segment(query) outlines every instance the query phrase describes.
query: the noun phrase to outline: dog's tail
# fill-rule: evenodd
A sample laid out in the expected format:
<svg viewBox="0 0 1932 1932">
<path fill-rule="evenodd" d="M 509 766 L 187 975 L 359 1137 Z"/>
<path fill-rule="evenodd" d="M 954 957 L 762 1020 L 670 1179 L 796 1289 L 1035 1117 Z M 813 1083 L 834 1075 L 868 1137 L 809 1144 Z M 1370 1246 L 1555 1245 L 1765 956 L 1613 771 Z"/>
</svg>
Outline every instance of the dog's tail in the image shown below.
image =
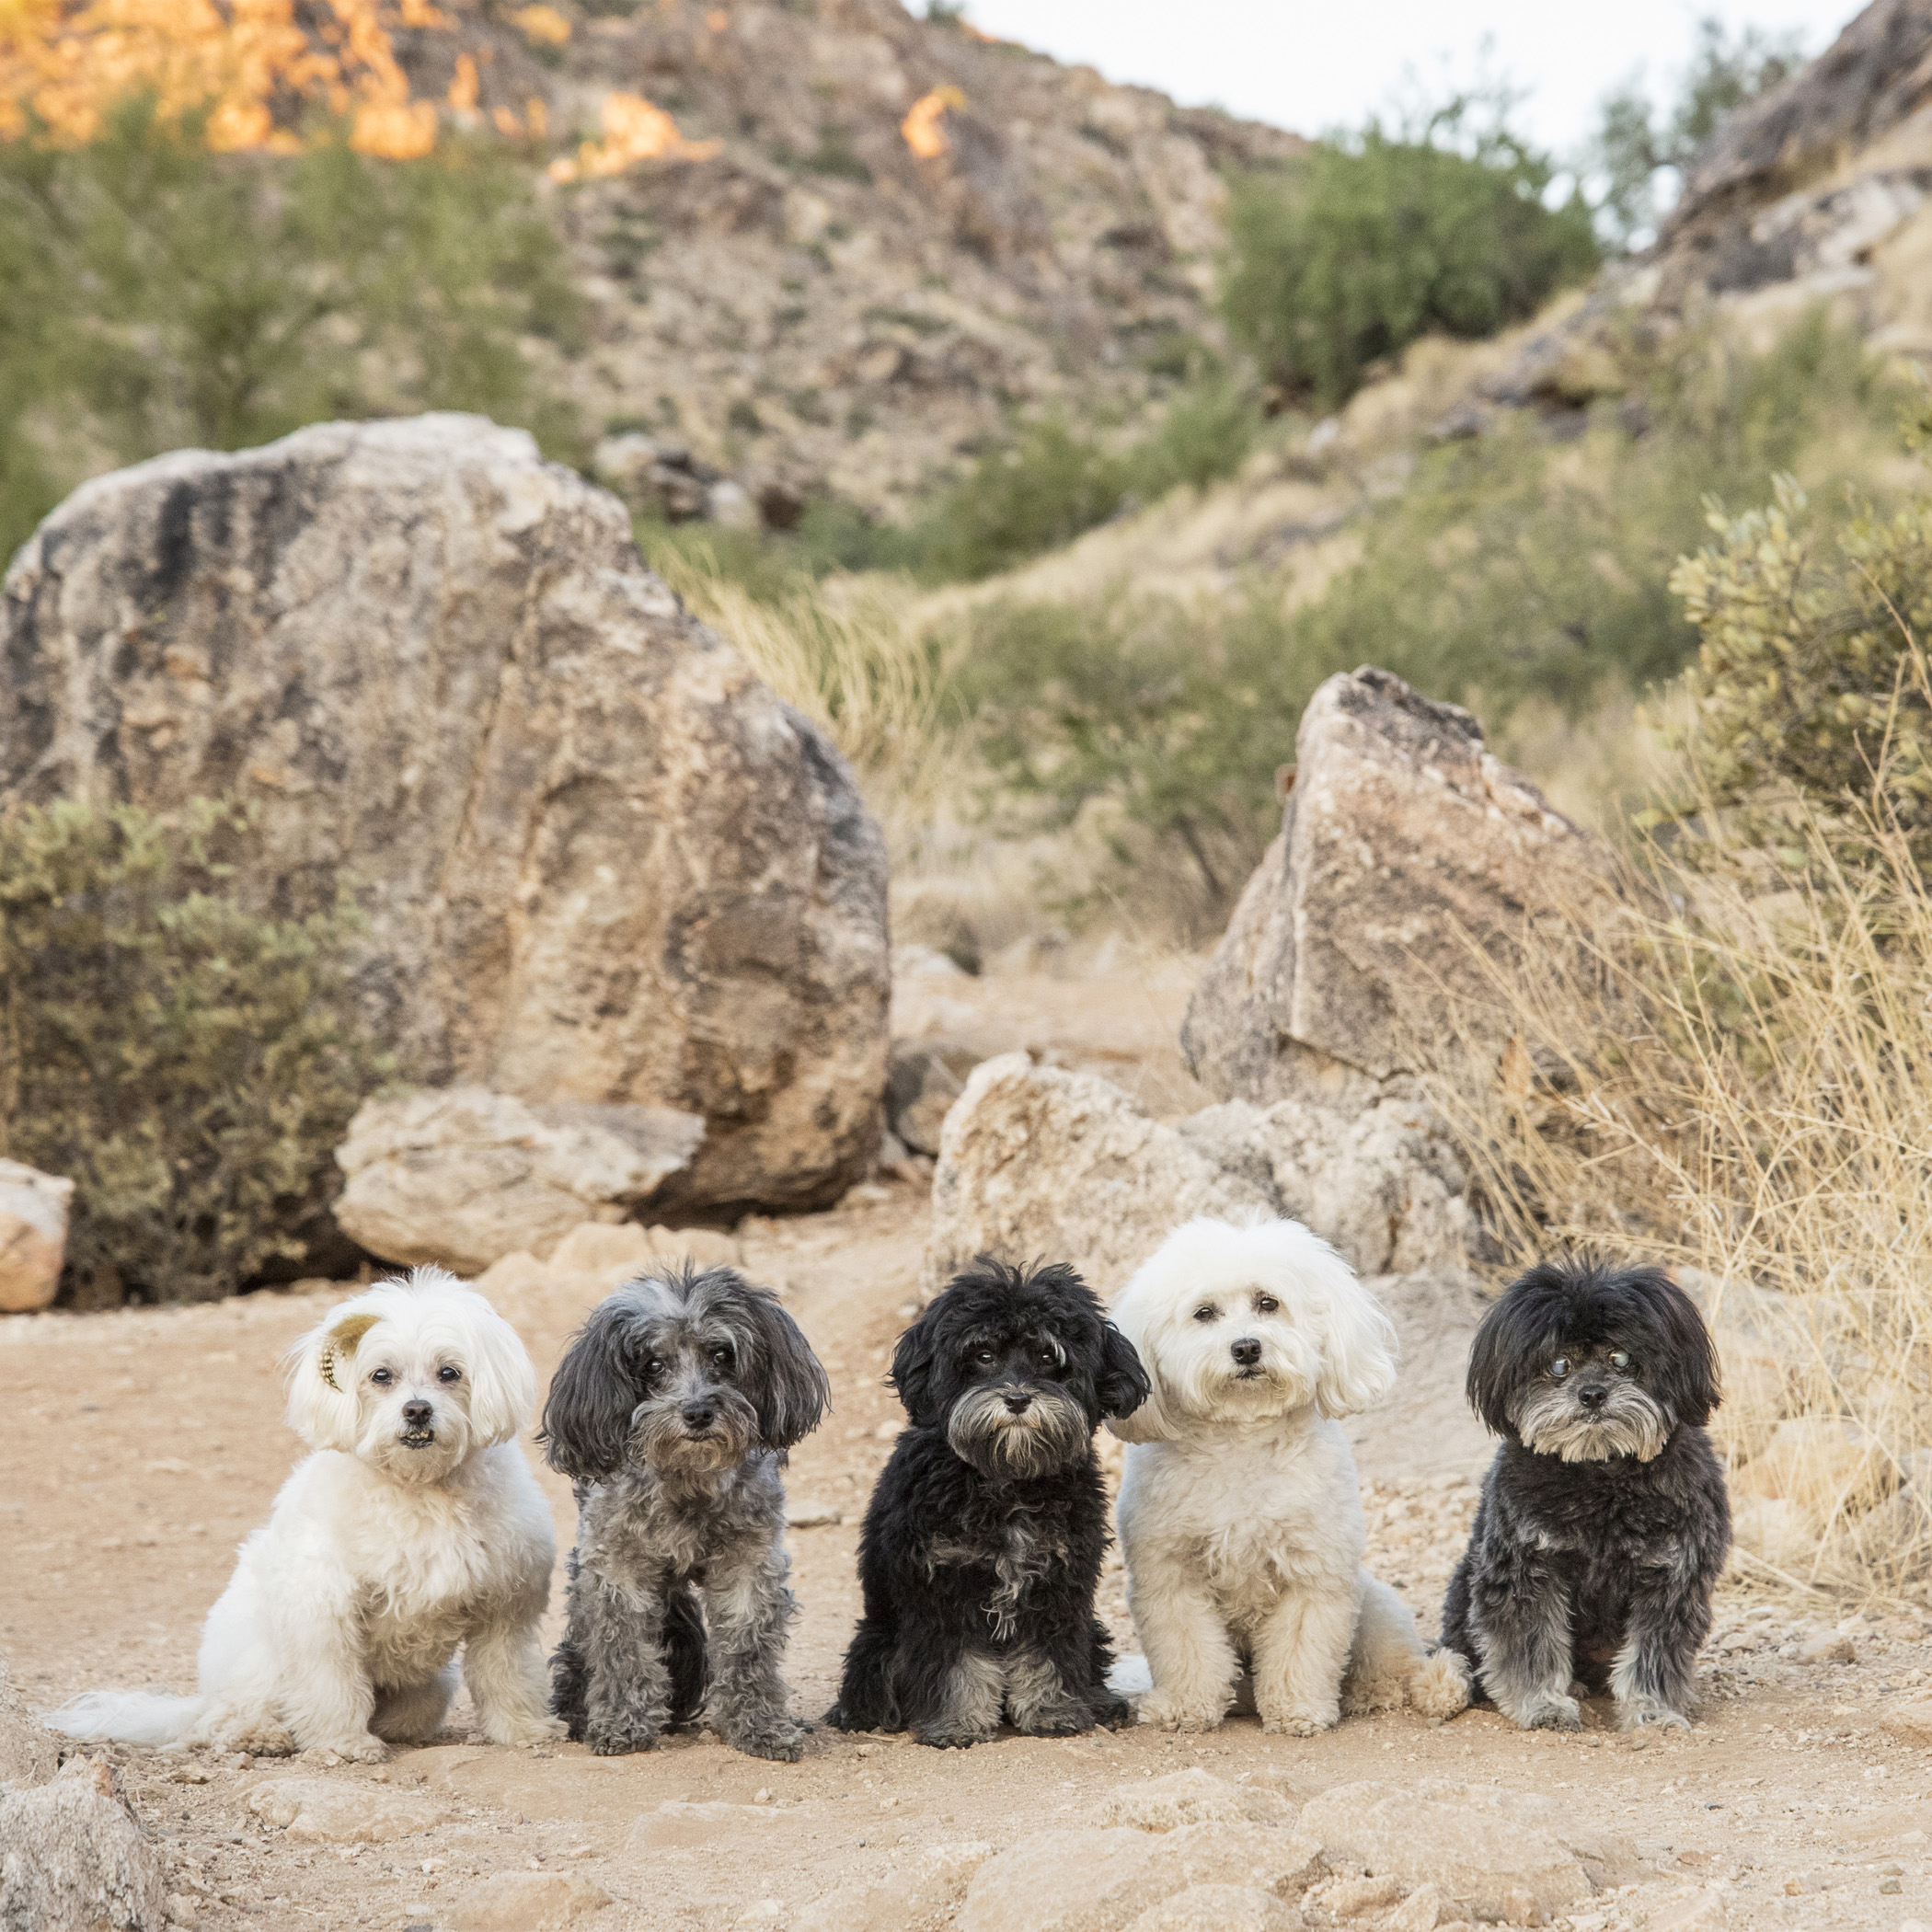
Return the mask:
<svg viewBox="0 0 1932 1932">
<path fill-rule="evenodd" d="M 104 1691 L 85 1694 L 40 1719 L 44 1727 L 79 1741 L 117 1742 L 155 1747 L 179 1742 L 191 1730 L 205 1706 L 203 1697 L 134 1692 Z"/>
<path fill-rule="evenodd" d="M 1396 1708 L 1405 1703 L 1432 1722 L 1441 1722 L 1466 1708 L 1470 1700 L 1469 1664 L 1456 1650 L 1427 1648 L 1417 1633 L 1409 1609 L 1393 1589 L 1363 1570 L 1360 1608 L 1344 1694 L 1344 1704 L 1353 1712 Z"/>
</svg>

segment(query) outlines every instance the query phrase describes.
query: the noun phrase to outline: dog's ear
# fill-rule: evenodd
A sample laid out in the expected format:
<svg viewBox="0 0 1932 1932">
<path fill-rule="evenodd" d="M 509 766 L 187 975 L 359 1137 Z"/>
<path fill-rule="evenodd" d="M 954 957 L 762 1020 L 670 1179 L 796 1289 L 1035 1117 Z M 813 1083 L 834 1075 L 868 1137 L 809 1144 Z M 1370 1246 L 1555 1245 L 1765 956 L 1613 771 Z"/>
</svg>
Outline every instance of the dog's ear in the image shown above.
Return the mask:
<svg viewBox="0 0 1932 1932">
<path fill-rule="evenodd" d="M 1520 1441 L 1515 1420 L 1518 1401 L 1536 1354 L 1560 1314 L 1563 1277 L 1558 1270 L 1543 1263 L 1521 1277 L 1484 1316 L 1472 1343 L 1466 1386 L 1466 1401 L 1490 1432 L 1513 1442 Z"/>
<path fill-rule="evenodd" d="M 539 1434 L 549 1466 L 577 1481 L 605 1478 L 623 1466 L 636 1408 L 641 1397 L 635 1364 L 637 1305 L 622 1289 L 594 1309 L 558 1364 L 545 1404 Z"/>
<path fill-rule="evenodd" d="M 930 1427 L 939 1420 L 935 1387 L 939 1337 L 935 1307 L 930 1307 L 903 1333 L 896 1345 L 888 1378 L 914 1426 Z"/>
<path fill-rule="evenodd" d="M 1133 1343 L 1110 1321 L 1102 1324 L 1100 1342 L 1100 1372 L 1097 1381 L 1097 1399 L 1102 1418 L 1125 1418 L 1139 1409 L 1149 1398 L 1151 1385 Z"/>
<path fill-rule="evenodd" d="M 770 1292 L 741 1282 L 741 1316 L 750 1326 L 756 1340 L 745 1381 L 757 1415 L 760 1438 L 772 1450 L 784 1452 L 815 1429 L 831 1403 L 830 1380 L 799 1326 Z"/>
<path fill-rule="evenodd" d="M 289 1426 L 310 1449 L 352 1453 L 356 1443 L 358 1414 L 354 1357 L 362 1339 L 383 1319 L 381 1314 L 352 1303 L 331 1311 L 296 1347 L 288 1361 L 286 1419 Z"/>
<path fill-rule="evenodd" d="M 1132 1357 L 1142 1385 L 1143 1397 L 1129 1409 L 1109 1410 L 1106 1426 L 1118 1439 L 1130 1443 L 1145 1443 L 1172 1439 L 1178 1432 L 1162 1400 L 1156 1351 L 1150 1345 L 1147 1328 L 1150 1294 L 1144 1288 L 1135 1293 L 1141 1279 L 1138 1275 L 1123 1293 L 1107 1327 L 1110 1339 L 1117 1336 Z"/>
<path fill-rule="evenodd" d="M 485 1445 L 512 1441 L 526 1424 L 536 1401 L 535 1373 L 527 1351 L 513 1328 L 482 1296 L 438 1271 L 419 1270 L 411 1276 L 412 1286 L 434 1286 L 459 1297 L 466 1316 L 462 1363 L 470 1383 L 469 1420 Z"/>
<path fill-rule="evenodd" d="M 1720 1368 L 1717 1348 L 1696 1307 L 1685 1292 L 1658 1269 L 1631 1270 L 1620 1279 L 1640 1311 L 1640 1318 L 1650 1334 L 1634 1336 L 1640 1374 L 1679 1422 L 1702 1427 L 1721 1400 Z"/>
<path fill-rule="evenodd" d="M 1316 1401 L 1322 1414 L 1332 1419 L 1357 1413 L 1385 1397 L 1396 1385 L 1394 1326 L 1345 1260 L 1327 1248 L 1311 1267 L 1327 1296 L 1328 1307 L 1327 1329 L 1316 1386 Z"/>
</svg>

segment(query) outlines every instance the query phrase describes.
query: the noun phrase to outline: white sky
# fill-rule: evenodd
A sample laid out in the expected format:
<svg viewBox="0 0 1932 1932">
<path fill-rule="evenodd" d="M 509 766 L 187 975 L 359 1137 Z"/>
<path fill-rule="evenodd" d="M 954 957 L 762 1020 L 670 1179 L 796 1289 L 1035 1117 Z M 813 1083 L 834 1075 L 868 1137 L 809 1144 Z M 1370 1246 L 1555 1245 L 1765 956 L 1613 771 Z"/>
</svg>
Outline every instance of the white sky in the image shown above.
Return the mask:
<svg viewBox="0 0 1932 1932">
<path fill-rule="evenodd" d="M 1359 124 L 1371 110 L 1386 106 L 1410 68 L 1434 98 L 1472 75 L 1484 39 L 1491 42 L 1490 70 L 1531 91 L 1518 121 L 1546 148 L 1569 153 L 1593 129 L 1595 105 L 1607 89 L 1643 64 L 1656 91 L 1686 60 L 1696 18 L 1714 13 L 1732 28 L 1748 23 L 1774 31 L 1800 29 L 1807 53 L 1820 52 L 1858 8 L 1844 0 L 1614 0 L 1608 5 L 1583 5 L 1575 0 L 968 0 L 967 18 L 983 30 L 1099 70 L 1115 82 L 1153 85 L 1188 105 L 1211 104 L 1305 133 Z"/>
</svg>

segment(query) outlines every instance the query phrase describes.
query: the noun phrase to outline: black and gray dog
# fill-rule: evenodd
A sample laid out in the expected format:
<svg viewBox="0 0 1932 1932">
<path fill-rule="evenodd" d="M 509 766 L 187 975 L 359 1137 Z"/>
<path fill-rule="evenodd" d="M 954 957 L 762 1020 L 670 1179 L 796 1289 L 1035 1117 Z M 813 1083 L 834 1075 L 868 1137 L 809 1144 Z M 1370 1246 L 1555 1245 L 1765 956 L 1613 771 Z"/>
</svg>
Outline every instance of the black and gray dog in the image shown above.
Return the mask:
<svg viewBox="0 0 1932 1932">
<path fill-rule="evenodd" d="M 566 1632 L 552 1660 L 552 1708 L 598 1755 L 651 1749 L 665 1730 L 694 1719 L 705 1701 L 708 1666 L 713 1721 L 727 1742 L 754 1756 L 796 1762 L 807 1728 L 790 1714 L 781 1662 L 796 1604 L 789 1588 L 781 1467 L 787 1449 L 815 1428 L 830 1399 L 826 1375 L 799 1329 L 773 1296 L 726 1267 L 699 1271 L 690 1265 L 624 1286 L 595 1309 L 558 1365 L 545 1408 L 542 1435 L 550 1466 L 573 1478 L 580 1514 L 576 1546 L 569 1557 Z"/>
<path fill-rule="evenodd" d="M 841 1693 L 826 1721 L 843 1730 L 909 1729 L 923 1744 L 964 1747 L 997 1735 L 1003 1715 L 1027 1735 L 1066 1735 L 1127 1720 L 1129 1708 L 1106 1687 L 1111 1648 L 1093 1604 L 1108 1536 L 1106 1500 L 1092 1438 L 1103 1417 L 1128 1415 L 1147 1397 L 1148 1383 L 1133 1345 L 1107 1321 L 1102 1305 L 1070 1266 L 1011 1268 L 983 1256 L 937 1298 L 897 1344 L 891 1377 L 911 1419 L 873 1490 L 858 1549 L 864 1615 L 845 1659 Z"/>
<path fill-rule="evenodd" d="M 1686 1726 L 1696 1656 L 1710 1627 L 1710 1598 L 1731 1547 L 1730 1511 L 1722 1472 L 1703 1426 L 1719 1400 L 1717 1352 L 1695 1305 L 1661 1271 L 1578 1263 L 1537 1266 L 1516 1282 L 1480 1324 L 1473 1347 L 1466 1390 L 1472 1406 L 1502 1442 L 1486 1479 L 1470 1541 L 1445 1594 L 1441 1643 L 1470 1660 L 1482 1696 L 1524 1728 L 1578 1729 L 1582 1719 L 1570 1685 L 1613 1693 L 1621 1726 Z"/>
</svg>

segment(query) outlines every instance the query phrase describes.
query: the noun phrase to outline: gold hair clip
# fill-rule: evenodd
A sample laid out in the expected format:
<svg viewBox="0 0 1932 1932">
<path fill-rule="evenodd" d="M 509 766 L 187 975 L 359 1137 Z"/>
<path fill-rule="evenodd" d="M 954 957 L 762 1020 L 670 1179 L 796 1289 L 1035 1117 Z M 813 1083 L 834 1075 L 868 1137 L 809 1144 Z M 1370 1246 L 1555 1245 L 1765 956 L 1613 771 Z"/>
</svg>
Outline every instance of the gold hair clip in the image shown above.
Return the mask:
<svg viewBox="0 0 1932 1932">
<path fill-rule="evenodd" d="M 377 1316 L 363 1314 L 346 1317 L 325 1338 L 318 1361 L 321 1377 L 328 1386 L 343 1392 L 333 1373 L 338 1350 L 351 1355 L 361 1340 L 381 1319 Z"/>
</svg>

